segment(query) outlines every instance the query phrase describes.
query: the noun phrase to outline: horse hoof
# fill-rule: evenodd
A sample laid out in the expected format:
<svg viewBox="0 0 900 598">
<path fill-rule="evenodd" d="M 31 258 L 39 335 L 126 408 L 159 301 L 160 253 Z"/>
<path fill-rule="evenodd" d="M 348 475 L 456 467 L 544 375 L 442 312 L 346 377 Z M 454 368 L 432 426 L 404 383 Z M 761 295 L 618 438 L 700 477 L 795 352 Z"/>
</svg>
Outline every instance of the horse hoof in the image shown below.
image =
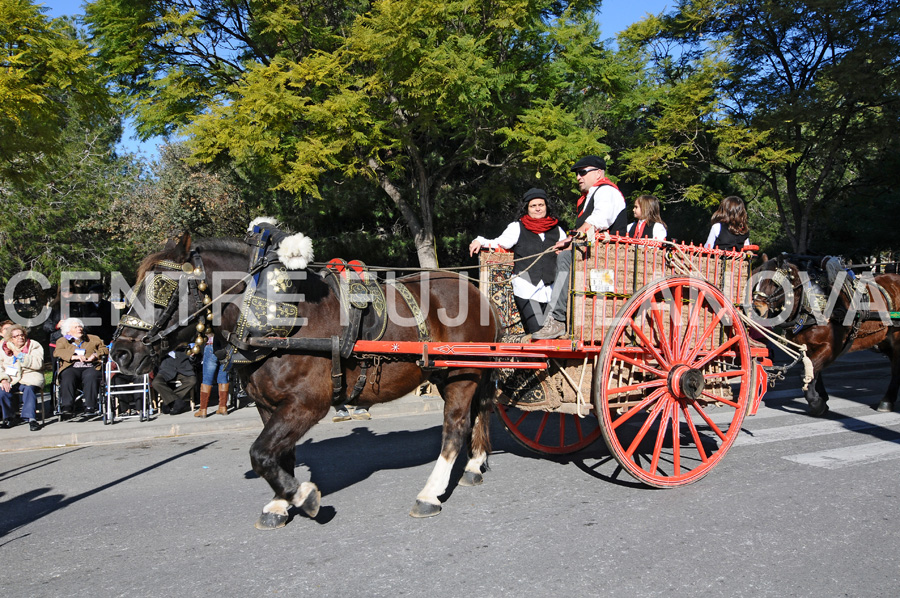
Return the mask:
<svg viewBox="0 0 900 598">
<path fill-rule="evenodd" d="M 816 404 L 810 403 L 810 415 L 816 417 L 820 417 L 825 415 L 829 411 L 829 407 L 825 401 L 820 401 Z"/>
<path fill-rule="evenodd" d="M 417 518 L 431 517 L 439 514 L 442 508 L 440 504 L 435 505 L 417 499 L 414 507 L 410 512 L 410 516 Z"/>
<path fill-rule="evenodd" d="M 263 512 L 259 518 L 255 525 L 256 529 L 267 531 L 277 529 L 285 526 L 289 516 L 271 512 Z"/>
<path fill-rule="evenodd" d="M 462 477 L 459 482 L 459 485 L 468 487 L 480 485 L 483 483 L 483 475 L 478 472 L 465 471 Z"/>
<path fill-rule="evenodd" d="M 876 409 L 879 412 L 892 412 L 894 409 L 894 403 L 890 401 L 882 400 L 879 404 Z"/>
<path fill-rule="evenodd" d="M 309 492 L 307 496 L 300 505 L 301 510 L 311 518 L 315 518 L 319 512 L 321 496 L 321 492 L 314 485 L 310 484 L 313 488 Z"/>
</svg>

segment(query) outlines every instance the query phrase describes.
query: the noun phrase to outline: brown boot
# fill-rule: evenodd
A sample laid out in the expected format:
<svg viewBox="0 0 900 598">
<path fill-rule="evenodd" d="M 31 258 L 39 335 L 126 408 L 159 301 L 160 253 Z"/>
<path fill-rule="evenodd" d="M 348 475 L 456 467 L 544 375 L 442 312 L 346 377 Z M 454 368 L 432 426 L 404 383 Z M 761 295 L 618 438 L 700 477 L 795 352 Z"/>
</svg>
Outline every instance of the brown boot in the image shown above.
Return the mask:
<svg viewBox="0 0 900 598">
<path fill-rule="evenodd" d="M 218 386 L 218 393 L 219 399 L 218 408 L 216 412 L 217 414 L 228 415 L 227 406 L 230 384 L 228 383 L 219 383 Z"/>
<path fill-rule="evenodd" d="M 208 405 L 212 389 L 212 385 L 201 384 L 200 389 L 200 405 L 198 410 L 194 414 L 195 417 L 206 418 Z"/>
</svg>

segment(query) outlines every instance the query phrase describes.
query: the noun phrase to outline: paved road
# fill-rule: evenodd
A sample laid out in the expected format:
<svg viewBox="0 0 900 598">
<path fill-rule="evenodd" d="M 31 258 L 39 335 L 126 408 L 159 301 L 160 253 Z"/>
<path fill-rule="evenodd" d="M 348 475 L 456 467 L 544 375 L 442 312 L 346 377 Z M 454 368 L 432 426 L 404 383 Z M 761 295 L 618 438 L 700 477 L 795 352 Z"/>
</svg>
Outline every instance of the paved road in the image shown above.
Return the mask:
<svg viewBox="0 0 900 598">
<path fill-rule="evenodd" d="M 900 577 L 896 540 L 900 531 L 900 414 L 876 414 L 872 409 L 887 383 L 887 368 L 846 368 L 830 377 L 832 414 L 825 420 L 807 417 L 797 390 L 782 384 L 770 393 L 758 416 L 746 420 L 742 437 L 712 474 L 690 487 L 651 491 L 622 474 L 600 444 L 565 460 L 540 459 L 518 447 L 498 426 L 494 431 L 495 450 L 484 486 L 451 488 L 440 517 L 415 521 L 406 515 L 429 472 L 440 443 L 440 416 L 434 413 L 317 426 L 298 447 L 300 476 L 310 476 L 323 489 L 323 509 L 315 521 L 298 515 L 285 529 L 259 533 L 252 525 L 271 492 L 249 469 L 247 451 L 255 430 L 0 453 L 0 596 L 79 596 L 424 596 L 594 595 L 603 596 L 816 596 L 895 597 Z"/>
</svg>

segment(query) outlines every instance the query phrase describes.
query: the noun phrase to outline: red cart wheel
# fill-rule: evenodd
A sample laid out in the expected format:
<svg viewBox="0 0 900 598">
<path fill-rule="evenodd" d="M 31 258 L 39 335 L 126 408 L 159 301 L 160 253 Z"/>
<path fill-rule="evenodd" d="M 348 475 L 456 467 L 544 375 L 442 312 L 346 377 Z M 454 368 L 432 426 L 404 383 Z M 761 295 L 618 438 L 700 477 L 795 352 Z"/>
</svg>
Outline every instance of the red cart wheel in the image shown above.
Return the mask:
<svg viewBox="0 0 900 598">
<path fill-rule="evenodd" d="M 504 425 L 516 441 L 530 450 L 547 455 L 559 455 L 573 453 L 585 448 L 597 440 L 601 435 L 597 418 L 590 414 L 583 418 L 570 414 L 542 411 L 524 411 L 518 408 L 497 403 L 496 409 Z"/>
<path fill-rule="evenodd" d="M 671 277 L 648 285 L 636 293 L 616 316 L 605 337 L 596 373 L 593 400 L 605 441 L 617 462 L 634 477 L 653 487 L 673 487 L 695 482 L 708 473 L 721 459 L 736 439 L 748 406 L 752 381 L 752 364 L 746 332 L 736 310 L 719 289 L 703 280 L 687 277 Z"/>
</svg>

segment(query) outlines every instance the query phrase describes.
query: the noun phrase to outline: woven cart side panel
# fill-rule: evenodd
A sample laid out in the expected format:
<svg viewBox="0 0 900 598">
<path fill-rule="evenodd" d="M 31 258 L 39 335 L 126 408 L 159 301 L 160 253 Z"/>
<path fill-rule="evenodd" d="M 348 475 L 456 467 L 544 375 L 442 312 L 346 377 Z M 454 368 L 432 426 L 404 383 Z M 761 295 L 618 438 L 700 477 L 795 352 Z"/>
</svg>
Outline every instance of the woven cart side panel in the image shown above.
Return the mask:
<svg viewBox="0 0 900 598">
<path fill-rule="evenodd" d="M 479 290 L 490 299 L 497 309 L 504 331 L 503 336 L 524 335 L 524 329 L 521 318 L 515 303 L 511 282 L 514 257 L 513 253 L 505 252 L 481 252 L 479 256 Z"/>
</svg>

